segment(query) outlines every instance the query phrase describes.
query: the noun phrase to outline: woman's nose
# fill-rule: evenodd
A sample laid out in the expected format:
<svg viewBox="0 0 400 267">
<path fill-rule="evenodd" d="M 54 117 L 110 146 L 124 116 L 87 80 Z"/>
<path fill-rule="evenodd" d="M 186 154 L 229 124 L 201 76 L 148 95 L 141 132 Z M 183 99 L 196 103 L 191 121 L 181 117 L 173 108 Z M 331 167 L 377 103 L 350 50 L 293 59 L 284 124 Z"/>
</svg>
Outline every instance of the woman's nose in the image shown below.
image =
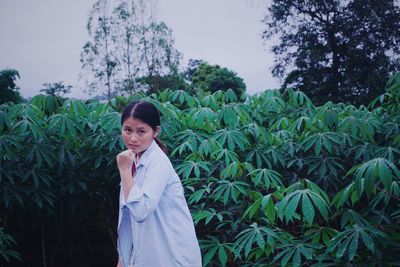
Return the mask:
<svg viewBox="0 0 400 267">
<path fill-rule="evenodd" d="M 136 143 L 137 142 L 137 138 L 136 134 L 132 134 L 130 137 L 130 142 L 132 143 Z"/>
</svg>

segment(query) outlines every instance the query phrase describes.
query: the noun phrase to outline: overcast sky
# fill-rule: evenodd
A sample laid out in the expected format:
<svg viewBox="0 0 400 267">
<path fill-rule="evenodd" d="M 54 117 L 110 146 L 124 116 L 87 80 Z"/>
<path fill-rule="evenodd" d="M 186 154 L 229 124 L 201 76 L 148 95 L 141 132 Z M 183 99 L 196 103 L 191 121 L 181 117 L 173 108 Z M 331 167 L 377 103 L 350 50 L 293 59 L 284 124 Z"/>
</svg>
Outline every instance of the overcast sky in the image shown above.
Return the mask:
<svg viewBox="0 0 400 267">
<path fill-rule="evenodd" d="M 79 91 L 78 76 L 81 65 L 78 57 L 84 44 L 88 39 L 86 25 L 89 11 L 95 0 L 0 0 L 0 69 L 11 68 L 18 70 L 21 78 L 18 82 L 23 96 L 28 97 L 39 93 L 43 83 L 49 83 L 63 81 L 74 86 L 72 97 L 85 97 L 86 95 Z M 251 94 L 271 88 L 278 88 L 279 81 L 271 76 L 271 68 L 273 61 L 269 44 L 264 45 L 260 36 L 265 27 L 261 21 L 265 12 L 266 0 L 158 0 L 159 6 L 159 18 L 165 22 L 173 31 L 176 47 L 184 56 L 183 66 L 191 58 L 207 60 L 210 64 L 217 64 L 237 72 L 239 76 L 243 78 L 247 86 L 247 92 Z"/>
</svg>

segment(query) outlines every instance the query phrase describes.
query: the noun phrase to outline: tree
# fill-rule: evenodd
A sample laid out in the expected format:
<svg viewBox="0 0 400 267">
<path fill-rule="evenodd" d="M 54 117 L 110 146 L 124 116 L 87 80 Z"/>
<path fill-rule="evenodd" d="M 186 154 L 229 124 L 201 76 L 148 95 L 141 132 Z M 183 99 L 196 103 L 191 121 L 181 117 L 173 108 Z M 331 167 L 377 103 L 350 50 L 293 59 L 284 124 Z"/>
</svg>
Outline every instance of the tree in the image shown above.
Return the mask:
<svg viewBox="0 0 400 267">
<path fill-rule="evenodd" d="M 137 77 L 140 75 L 141 65 L 140 55 L 142 51 L 138 45 L 140 38 L 139 29 L 142 25 L 146 25 L 154 21 L 154 5 L 153 1 L 131 0 L 119 0 L 112 12 L 113 30 L 115 49 L 116 54 L 123 71 L 119 78 L 119 90 L 131 94 L 140 89 L 140 85 L 137 81 Z"/>
<path fill-rule="evenodd" d="M 148 25 L 144 25 L 140 28 L 141 36 L 139 46 L 141 51 L 143 51 L 141 55 L 141 62 L 143 62 L 142 69 L 144 76 L 149 76 L 150 78 L 155 75 L 165 75 L 174 73 L 179 65 L 179 61 L 182 55 L 174 48 L 174 40 L 172 36 L 172 32 L 164 22 L 153 22 Z"/>
<path fill-rule="evenodd" d="M 173 74 L 174 70 L 178 68 L 181 55 L 174 47 L 174 40 L 172 36 L 172 32 L 165 23 L 157 20 L 154 1 L 132 0 L 118 0 L 114 1 L 98 0 L 94 6 L 88 24 L 88 29 L 92 39 L 85 46 L 82 53 L 82 62 L 84 69 L 90 74 L 90 80 L 94 85 L 106 85 L 108 98 L 115 92 L 119 94 L 131 94 L 136 91 L 143 90 L 157 91 L 157 87 L 152 89 L 151 84 L 144 84 L 140 82 L 154 80 L 152 76 L 159 77 Z M 96 86 L 90 86 L 93 90 Z"/>
<path fill-rule="evenodd" d="M 210 92 L 212 93 L 219 90 L 226 91 L 229 89 L 232 89 L 238 97 L 245 92 L 246 86 L 242 78 L 238 77 L 236 73 L 226 68 L 222 68 L 218 65 L 210 65 L 205 62 L 197 66 L 195 71 L 191 74 L 191 78 L 192 86 L 194 91 L 199 91 Z M 197 62 L 193 61 L 191 62 L 194 64 Z"/>
<path fill-rule="evenodd" d="M 5 69 L 0 71 L 0 104 L 2 104 L 8 102 L 20 103 L 23 100 L 19 92 L 19 88 L 15 83 L 17 78 L 20 78 L 19 72 L 17 70 L 13 69 Z"/>
<path fill-rule="evenodd" d="M 49 95 L 61 97 L 62 96 L 70 93 L 72 88 L 72 86 L 70 85 L 65 85 L 61 80 L 60 82 L 50 83 L 45 83 L 42 85 L 46 88 L 41 89 L 40 92 L 43 92 Z"/>
<path fill-rule="evenodd" d="M 97 92 L 106 93 L 109 100 L 115 87 L 117 69 L 119 65 L 112 46 L 113 41 L 112 36 L 112 21 L 109 15 L 110 3 L 106 0 L 97 0 L 93 6 L 88 21 L 87 28 L 90 38 L 90 40 L 85 44 L 81 53 L 81 60 L 83 72 L 81 76 L 85 81 L 87 87 L 85 91 L 90 94 Z"/>
<path fill-rule="evenodd" d="M 329 100 L 335 102 L 350 102 L 356 104 L 365 104 L 375 97 L 383 93 L 386 81 L 391 74 L 400 69 L 399 53 L 400 49 L 400 10 L 393 0 L 360 0 L 344 1 L 330 0 L 326 1 L 318 0 L 305 1 L 297 0 L 273 0 L 269 7 L 264 21 L 267 27 L 263 34 L 263 40 L 269 40 L 274 37 L 278 37 L 278 44 L 271 48 L 276 57 L 273 72 L 274 76 L 283 79 L 283 88 L 290 87 L 304 91 L 318 104 Z"/>
</svg>

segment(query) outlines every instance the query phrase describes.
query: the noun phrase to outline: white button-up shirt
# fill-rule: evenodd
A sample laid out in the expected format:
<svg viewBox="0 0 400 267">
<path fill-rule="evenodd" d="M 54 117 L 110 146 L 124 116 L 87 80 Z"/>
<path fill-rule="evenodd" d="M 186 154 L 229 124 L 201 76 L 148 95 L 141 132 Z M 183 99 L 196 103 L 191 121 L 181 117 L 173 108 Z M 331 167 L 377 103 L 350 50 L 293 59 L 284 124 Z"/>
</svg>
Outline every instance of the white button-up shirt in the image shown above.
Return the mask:
<svg viewBox="0 0 400 267">
<path fill-rule="evenodd" d="M 184 196 L 182 184 L 169 159 L 154 140 L 150 147 L 144 152 L 136 165 L 136 171 L 134 177 L 134 184 L 129 193 L 129 195 L 125 202 L 122 187 L 120 191 L 120 205 L 118 225 L 118 253 L 122 260 L 123 267 L 127 267 L 130 257 L 133 257 L 135 267 L 167 267 L 171 266 L 198 267 L 202 266 L 200 250 L 192 218 Z"/>
</svg>

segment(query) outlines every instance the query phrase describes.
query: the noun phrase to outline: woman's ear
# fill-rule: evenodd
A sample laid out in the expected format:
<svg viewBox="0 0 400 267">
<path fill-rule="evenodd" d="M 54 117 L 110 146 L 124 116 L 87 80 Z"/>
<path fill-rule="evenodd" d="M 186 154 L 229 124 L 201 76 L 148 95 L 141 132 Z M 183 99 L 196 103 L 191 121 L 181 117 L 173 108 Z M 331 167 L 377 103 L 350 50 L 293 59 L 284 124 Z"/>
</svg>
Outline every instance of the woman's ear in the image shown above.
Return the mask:
<svg viewBox="0 0 400 267">
<path fill-rule="evenodd" d="M 157 126 L 154 132 L 153 138 L 156 138 L 158 135 L 160 131 L 160 126 Z"/>
</svg>

